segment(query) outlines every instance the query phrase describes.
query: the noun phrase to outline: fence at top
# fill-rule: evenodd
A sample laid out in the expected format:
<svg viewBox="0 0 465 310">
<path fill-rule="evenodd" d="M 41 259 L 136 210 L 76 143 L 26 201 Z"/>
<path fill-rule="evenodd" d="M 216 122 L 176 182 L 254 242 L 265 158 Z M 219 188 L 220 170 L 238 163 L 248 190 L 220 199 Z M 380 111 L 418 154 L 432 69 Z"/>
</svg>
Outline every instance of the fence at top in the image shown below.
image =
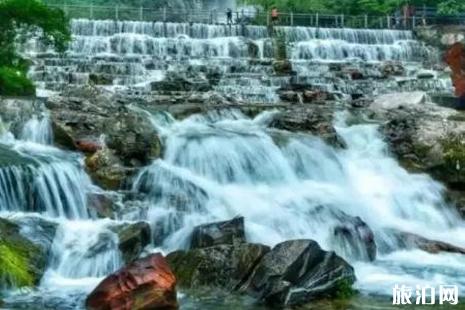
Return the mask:
<svg viewBox="0 0 465 310">
<path fill-rule="evenodd" d="M 326 14 L 313 13 L 307 14 L 287 12 L 279 14 L 278 20 L 273 21 L 269 12 L 245 10 L 233 12 L 232 17 L 232 24 L 276 25 L 283 26 L 298 26 L 340 28 L 346 27 L 351 28 L 380 29 L 410 29 L 420 26 L 436 24 L 460 24 L 465 25 L 465 15 L 449 16 L 439 16 L 433 8 L 422 7 L 414 15 L 407 18 L 399 14 L 380 16 L 362 15 Z M 214 24 L 224 24 L 228 22 L 226 12 L 215 10 L 199 10 L 187 11 L 164 9 L 139 8 L 115 5 L 111 7 L 107 6 L 85 5 L 71 5 L 65 4 L 49 4 L 50 7 L 60 8 L 71 18 L 83 18 L 97 20 L 164 22 L 184 22 Z"/>
</svg>

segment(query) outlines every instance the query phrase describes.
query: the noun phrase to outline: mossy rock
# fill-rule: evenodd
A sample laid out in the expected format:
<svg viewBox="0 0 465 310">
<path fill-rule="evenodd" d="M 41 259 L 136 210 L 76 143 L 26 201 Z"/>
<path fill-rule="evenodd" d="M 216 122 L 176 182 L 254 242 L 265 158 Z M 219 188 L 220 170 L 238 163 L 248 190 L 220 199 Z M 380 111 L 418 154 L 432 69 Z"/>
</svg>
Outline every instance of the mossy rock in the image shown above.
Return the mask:
<svg viewBox="0 0 465 310">
<path fill-rule="evenodd" d="M 37 285 L 42 277 L 45 271 L 47 260 L 47 254 L 44 250 L 21 235 L 19 226 L 5 219 L 0 219 L 0 287 L 5 288 L 16 288 Z"/>
</svg>

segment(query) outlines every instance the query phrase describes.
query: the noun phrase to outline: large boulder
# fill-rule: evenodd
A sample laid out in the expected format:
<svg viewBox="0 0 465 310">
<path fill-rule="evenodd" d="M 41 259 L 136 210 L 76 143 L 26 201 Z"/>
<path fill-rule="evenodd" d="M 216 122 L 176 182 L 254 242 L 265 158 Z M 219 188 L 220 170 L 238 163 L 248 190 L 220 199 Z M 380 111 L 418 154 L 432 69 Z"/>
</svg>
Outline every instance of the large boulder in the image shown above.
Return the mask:
<svg viewBox="0 0 465 310">
<path fill-rule="evenodd" d="M 134 262 L 104 279 L 86 299 L 86 308 L 90 310 L 131 310 L 154 309 L 177 309 L 176 283 L 176 279 L 165 259 L 161 254 L 154 254 Z"/>
<path fill-rule="evenodd" d="M 336 296 L 343 290 L 349 289 L 355 281 L 354 269 L 343 259 L 332 252 L 326 252 L 313 240 L 294 240 L 280 243 L 264 256 L 254 270 L 249 280 L 242 289 L 268 304 L 282 307 L 300 305 L 319 298 Z"/>
<path fill-rule="evenodd" d="M 256 244 L 244 244 L 233 245 L 219 245 L 211 247 L 198 249 L 194 249 L 187 251 L 178 251 L 168 254 L 167 259 L 175 274 L 181 287 L 188 288 L 208 287 L 232 290 L 237 289 L 244 284 L 250 274 L 256 265 L 265 254 L 270 250 L 267 246 Z"/>
<path fill-rule="evenodd" d="M 127 263 L 129 263 L 137 259 L 141 254 L 143 250 L 150 242 L 150 236 L 151 232 L 149 223 L 144 222 L 136 222 L 138 223 L 126 224 L 122 224 L 111 228 L 118 236 L 119 241 L 118 246 L 123 256 L 123 260 Z"/>
<path fill-rule="evenodd" d="M 192 236 L 191 244 L 191 248 L 201 248 L 213 246 L 223 244 L 230 244 L 245 243 L 246 241 L 244 223 L 244 217 L 237 217 L 229 221 L 219 222 L 206 224 L 195 227 Z"/>
<path fill-rule="evenodd" d="M 36 244 L 22 235 L 20 226 L 8 220 L 0 218 L 0 287 L 5 288 L 13 288 L 37 285 L 44 274 L 47 263 L 47 252 L 46 248 Z"/>
</svg>

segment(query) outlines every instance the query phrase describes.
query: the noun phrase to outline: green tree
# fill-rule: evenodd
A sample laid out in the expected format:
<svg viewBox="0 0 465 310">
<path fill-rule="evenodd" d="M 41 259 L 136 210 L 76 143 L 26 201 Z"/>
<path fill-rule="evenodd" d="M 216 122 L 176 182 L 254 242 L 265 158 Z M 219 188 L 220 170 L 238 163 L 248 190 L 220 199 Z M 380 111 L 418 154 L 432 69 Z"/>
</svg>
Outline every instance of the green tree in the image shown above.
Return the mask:
<svg viewBox="0 0 465 310">
<path fill-rule="evenodd" d="M 69 22 L 61 10 L 50 8 L 38 0 L 0 0 L 0 94 L 13 95 L 31 94 L 33 91 L 32 83 L 28 82 L 25 74 L 28 68 L 27 61 L 17 52 L 17 47 L 33 36 L 46 45 L 51 45 L 59 51 L 64 51 L 71 37 L 69 26 Z"/>
</svg>

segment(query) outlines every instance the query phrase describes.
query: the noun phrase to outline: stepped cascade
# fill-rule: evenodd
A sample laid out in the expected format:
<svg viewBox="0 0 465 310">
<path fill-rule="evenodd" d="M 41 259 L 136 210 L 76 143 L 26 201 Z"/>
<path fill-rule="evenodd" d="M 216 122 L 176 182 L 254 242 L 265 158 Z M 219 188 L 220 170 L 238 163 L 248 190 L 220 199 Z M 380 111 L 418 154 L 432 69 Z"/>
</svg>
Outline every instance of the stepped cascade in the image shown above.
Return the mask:
<svg viewBox="0 0 465 310">
<path fill-rule="evenodd" d="M 338 85 L 333 91 L 342 95 L 350 95 L 356 93 L 377 93 L 392 90 L 445 90 L 451 87 L 448 79 L 435 76 L 429 79 L 417 79 L 417 72 L 422 69 L 422 61 L 437 57 L 436 53 L 414 39 L 412 31 L 390 30 L 338 29 L 276 26 L 271 37 L 267 26 L 241 25 L 221 25 L 151 22 L 139 22 L 77 19 L 72 21 L 73 42 L 65 54 L 61 55 L 45 50 L 33 41 L 23 49 L 35 62 L 30 75 L 44 89 L 61 90 L 65 85 L 93 83 L 109 86 L 121 86 L 146 93 L 154 89 L 150 83 L 165 79 L 169 72 L 183 71 L 188 67 L 190 71 L 214 74 L 220 77 L 214 88 L 225 96 L 234 96 L 246 101 L 273 103 L 279 100 L 275 92 L 294 83 L 309 83 L 326 90 L 333 85 Z M 293 66 L 295 74 L 274 74 L 272 63 L 281 40 L 289 43 L 286 53 Z M 375 82 L 383 77 L 378 67 L 385 62 L 403 62 L 408 68 L 401 77 L 388 81 L 385 86 Z M 347 81 L 331 71 L 333 63 L 340 64 L 351 64 L 355 70 L 362 72 L 372 84 L 361 81 Z"/>
<path fill-rule="evenodd" d="M 345 264 L 327 266 L 331 272 L 343 265 L 350 283 L 337 283 L 338 294 L 355 280 L 356 297 L 372 307 L 379 297 L 390 305 L 393 285 L 457 285 L 460 291 L 465 290 L 465 212 L 454 195 L 465 182 L 460 176 L 464 150 L 462 140 L 442 140 L 441 133 L 463 127 L 463 116 L 429 102 L 429 94 L 452 88 L 445 71 L 437 66 L 439 52 L 417 40 L 411 31 L 276 26 L 273 30 L 257 25 L 220 25 L 74 19 L 71 24 L 73 38 L 67 51 L 61 54 L 48 50 L 33 38 L 19 48 L 32 62 L 30 74 L 44 98 L 0 98 L 0 253 L 14 241 L 18 244 L 20 258 L 24 253 L 26 279 L 30 288 L 18 288 L 22 277 L 0 274 L 0 307 L 15 309 L 85 309 L 86 297 L 108 276 L 118 272 L 117 287 L 138 294 L 138 279 L 129 279 L 130 287 L 122 287 L 133 274 L 123 269 L 130 265 L 136 275 L 140 258 L 158 252 L 169 255 L 197 251 L 192 265 L 213 247 L 214 263 L 232 258 L 236 249 L 269 249 L 286 241 L 312 245 L 316 257 L 298 254 L 300 260 L 322 261 L 318 268 L 332 260 Z M 220 278 L 244 262 L 228 265 L 224 274 L 216 275 L 202 261 L 178 277 L 178 300 L 182 309 L 263 309 L 262 300 L 235 293 L 259 277 L 264 255 L 257 260 L 252 252 L 241 252 L 240 259 L 252 259 L 228 298 L 211 294 L 225 287 L 207 286 L 208 294 L 183 286 L 180 276 L 204 273 L 206 278 Z M 237 240 L 214 244 L 217 240 L 202 240 L 200 228 L 213 224 L 205 239 L 219 233 L 215 229 L 232 222 L 242 225 Z M 287 268 L 300 277 L 321 276 L 321 270 L 306 270 L 315 262 L 296 262 Z M 316 286 L 324 286 L 330 281 L 318 279 Z M 218 246 L 194 247 L 195 242 Z M 292 274 L 281 282 L 291 282 Z"/>
</svg>

